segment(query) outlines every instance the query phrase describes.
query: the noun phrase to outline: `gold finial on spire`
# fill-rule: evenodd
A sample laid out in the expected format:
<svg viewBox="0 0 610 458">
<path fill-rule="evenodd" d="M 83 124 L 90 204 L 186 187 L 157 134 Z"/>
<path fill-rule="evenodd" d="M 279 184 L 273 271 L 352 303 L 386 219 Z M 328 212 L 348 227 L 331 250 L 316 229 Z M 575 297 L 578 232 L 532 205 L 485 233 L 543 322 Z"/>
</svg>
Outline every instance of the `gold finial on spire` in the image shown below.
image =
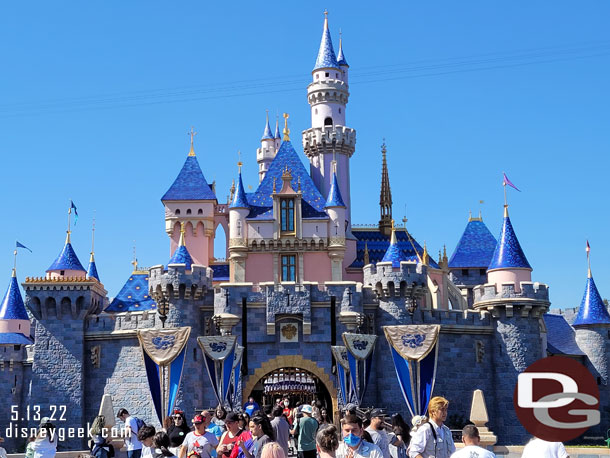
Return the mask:
<svg viewBox="0 0 610 458">
<path fill-rule="evenodd" d="M 429 256 L 426 243 L 424 240 L 424 250 L 422 256 L 422 264 L 424 265 L 428 265 L 429 263 Z"/>
<path fill-rule="evenodd" d="M 67 234 L 65 244 L 71 243 L 71 237 L 70 239 L 71 233 L 70 229 L 69 231 L 68 229 Z"/>
<path fill-rule="evenodd" d="M 397 244 L 397 240 L 395 232 L 395 222 L 392 218 L 391 223 L 391 231 L 390 244 Z"/>
<path fill-rule="evenodd" d="M 273 192 L 275 195 L 276 191 L 276 177 L 274 177 L 273 180 Z"/>
<path fill-rule="evenodd" d="M 179 246 L 185 246 L 185 223 L 183 222 L 181 222 L 180 237 L 179 242 Z"/>
<path fill-rule="evenodd" d="M 473 211 L 469 210 L 469 218 L 468 220 L 469 222 L 473 221 L 472 212 Z"/>
<path fill-rule="evenodd" d="M 238 150 L 238 159 L 237 166 L 238 164 L 239 173 L 241 173 L 241 169 L 243 164 L 241 160 L 241 152 L 242 151 Z"/>
<path fill-rule="evenodd" d="M 287 113 L 283 113 L 283 116 L 285 121 L 285 125 L 283 131 L 283 141 L 290 141 L 290 131 L 288 127 L 288 122 L 289 114 Z"/>
<path fill-rule="evenodd" d="M 363 259 L 364 263 L 365 266 L 369 264 L 370 264 L 369 254 L 367 241 L 365 241 L 365 246 Z"/>
<path fill-rule="evenodd" d="M 194 137 L 197 133 L 198 132 L 194 131 L 194 127 L 192 126 L 190 131 L 186 134 L 190 135 L 190 150 L 188 156 L 195 156 L 194 147 Z"/>
</svg>

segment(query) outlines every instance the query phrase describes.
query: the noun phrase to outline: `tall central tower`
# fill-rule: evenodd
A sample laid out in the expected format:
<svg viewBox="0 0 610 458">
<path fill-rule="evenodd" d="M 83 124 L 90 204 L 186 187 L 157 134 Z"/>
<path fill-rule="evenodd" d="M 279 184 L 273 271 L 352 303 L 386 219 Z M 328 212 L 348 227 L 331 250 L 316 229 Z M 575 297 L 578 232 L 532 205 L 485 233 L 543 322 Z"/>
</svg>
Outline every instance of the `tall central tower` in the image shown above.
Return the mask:
<svg viewBox="0 0 610 458">
<path fill-rule="evenodd" d="M 349 160 L 355 151 L 356 131 L 346 126 L 346 106 L 349 98 L 348 71 L 349 67 L 343 53 L 341 39 L 339 46 L 339 55 L 335 54 L 328 25 L 328 17 L 325 11 L 324 27 L 318 55 L 312 74 L 313 81 L 307 86 L 308 101 L 311 108 L 311 128 L 303 131 L 303 144 L 304 152 L 311 162 L 311 177 L 323 196 L 327 197 L 332 184 L 333 170 L 332 162 L 336 160 L 336 171 L 339 188 L 346 206 L 345 214 L 347 234 L 351 236 L 351 212 Z"/>
</svg>

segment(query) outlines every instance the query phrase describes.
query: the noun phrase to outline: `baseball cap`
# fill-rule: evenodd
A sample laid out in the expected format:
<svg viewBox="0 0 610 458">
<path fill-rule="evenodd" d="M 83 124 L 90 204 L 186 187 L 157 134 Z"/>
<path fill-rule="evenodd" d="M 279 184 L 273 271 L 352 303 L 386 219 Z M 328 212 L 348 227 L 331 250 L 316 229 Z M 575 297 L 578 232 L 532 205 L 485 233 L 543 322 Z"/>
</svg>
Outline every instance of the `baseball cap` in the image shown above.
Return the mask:
<svg viewBox="0 0 610 458">
<path fill-rule="evenodd" d="M 192 420 L 193 423 L 196 424 L 200 424 L 204 422 L 204 419 L 202 415 L 195 415 Z"/>
<path fill-rule="evenodd" d="M 370 414 L 370 418 L 380 417 L 384 417 L 386 416 L 386 412 L 381 408 L 375 408 L 373 409 L 372 409 Z"/>
<path fill-rule="evenodd" d="M 227 416 L 225 420 L 225 424 L 227 422 L 235 422 L 239 421 L 239 415 L 235 412 L 230 412 Z"/>
</svg>

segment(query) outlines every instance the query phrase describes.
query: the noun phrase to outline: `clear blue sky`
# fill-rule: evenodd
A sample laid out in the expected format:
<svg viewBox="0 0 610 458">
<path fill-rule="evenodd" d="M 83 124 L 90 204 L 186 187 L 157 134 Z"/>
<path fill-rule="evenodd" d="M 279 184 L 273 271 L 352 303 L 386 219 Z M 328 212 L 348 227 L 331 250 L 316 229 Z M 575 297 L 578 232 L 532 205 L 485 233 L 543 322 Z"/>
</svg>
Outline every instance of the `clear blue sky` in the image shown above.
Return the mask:
<svg viewBox="0 0 610 458">
<path fill-rule="evenodd" d="M 0 240 L 6 283 L 10 273 L 15 238 L 35 251 L 20 254 L 18 277 L 42 275 L 63 247 L 69 198 L 76 202 L 80 216 L 72 242 L 83 264 L 89 260 L 91 219 L 97 210 L 96 256 L 99 273 L 112 298 L 130 274 L 133 240 L 137 240 L 139 264 L 147 266 L 168 261 L 169 245 L 160 198 L 172 183 L 188 152 L 187 129 L 196 126 L 196 152 L 208 181 L 216 180 L 219 199 L 224 200 L 236 171 L 236 150 L 243 151 L 245 184 L 257 185 L 255 154 L 263 129 L 265 109 L 290 113 L 293 142 L 301 152 L 300 132 L 310 125 L 305 91 L 320 41 L 324 8 L 328 8 L 334 44 L 341 27 L 352 82 L 346 123 L 357 130 L 357 148 L 352 160 L 353 217 L 355 223 L 375 223 L 379 218 L 380 143 L 386 137 L 395 215 L 400 220 L 406 204 L 409 230 L 435 254 L 446 243 L 450 255 L 466 225 L 469 208 L 478 213 L 480 199 L 485 223 L 497 237 L 502 218 L 502 170 L 524 192 L 509 194 L 511 219 L 533 270 L 533 280 L 549 283 L 554 307 L 573 307 L 580 303 L 586 279 L 585 239 L 591 242 L 593 272 L 602 296 L 610 298 L 610 251 L 607 179 L 609 144 L 610 3 L 603 1 L 505 1 L 371 2 L 117 2 L 4 2 L 0 7 L 0 156 L 0 183 L 4 204 Z"/>
</svg>

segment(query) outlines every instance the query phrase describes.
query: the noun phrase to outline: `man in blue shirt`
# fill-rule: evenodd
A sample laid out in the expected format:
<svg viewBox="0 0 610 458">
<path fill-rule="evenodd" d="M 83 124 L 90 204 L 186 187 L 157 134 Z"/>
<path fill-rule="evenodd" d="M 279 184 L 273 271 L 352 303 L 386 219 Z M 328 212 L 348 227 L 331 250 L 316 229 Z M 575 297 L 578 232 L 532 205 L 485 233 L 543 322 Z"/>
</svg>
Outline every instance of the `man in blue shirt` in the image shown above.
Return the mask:
<svg viewBox="0 0 610 458">
<path fill-rule="evenodd" d="M 251 418 L 253 414 L 253 413 L 259 411 L 260 407 L 257 402 L 256 402 L 252 396 L 250 396 L 247 403 L 244 404 L 244 410 Z"/>
</svg>

